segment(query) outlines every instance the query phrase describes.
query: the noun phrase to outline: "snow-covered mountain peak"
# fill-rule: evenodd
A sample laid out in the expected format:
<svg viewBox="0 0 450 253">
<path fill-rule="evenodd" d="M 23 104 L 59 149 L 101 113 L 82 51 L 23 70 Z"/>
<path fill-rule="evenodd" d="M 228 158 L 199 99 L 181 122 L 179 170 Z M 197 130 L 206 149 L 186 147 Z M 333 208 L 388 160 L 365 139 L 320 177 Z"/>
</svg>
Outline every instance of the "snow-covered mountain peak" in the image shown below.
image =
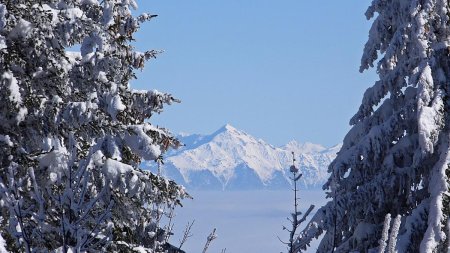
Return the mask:
<svg viewBox="0 0 450 253">
<path fill-rule="evenodd" d="M 280 188 L 289 187 L 289 168 L 292 162 L 292 150 L 297 158 L 297 164 L 304 174 L 302 183 L 306 187 L 320 187 L 328 177 L 327 168 L 338 150 L 328 149 L 320 145 L 311 143 L 300 143 L 294 140 L 284 146 L 277 148 L 230 125 L 226 124 L 211 135 L 186 135 L 178 137 L 186 145 L 179 150 L 171 152 L 167 157 L 165 168 L 168 176 L 191 188 L 222 189 L 233 189 Z"/>
<path fill-rule="evenodd" d="M 230 135 L 234 136 L 239 135 L 246 135 L 246 133 L 237 129 L 229 124 L 226 124 L 212 134 L 212 136 Z"/>
<path fill-rule="evenodd" d="M 212 134 L 211 135 L 212 138 L 222 138 L 226 137 L 233 138 L 238 138 L 244 136 L 250 136 L 250 135 L 243 131 L 236 128 L 229 124 L 226 124 Z"/>
<path fill-rule="evenodd" d="M 202 138 L 207 141 L 190 149 L 187 145 L 185 150 L 178 155 L 167 158 L 174 166 L 178 168 L 185 179 L 189 179 L 188 172 L 195 170 L 203 170 L 207 169 L 217 176 L 225 183 L 233 176 L 234 169 L 238 166 L 243 166 L 250 167 L 262 180 L 266 181 L 270 179 L 273 170 L 281 170 L 282 168 L 276 158 L 276 149 L 272 146 L 254 137 L 227 124 L 211 135 Z"/>
<path fill-rule="evenodd" d="M 237 132 L 238 130 L 234 127 L 228 123 L 221 128 L 222 129 L 226 131 Z"/>
</svg>

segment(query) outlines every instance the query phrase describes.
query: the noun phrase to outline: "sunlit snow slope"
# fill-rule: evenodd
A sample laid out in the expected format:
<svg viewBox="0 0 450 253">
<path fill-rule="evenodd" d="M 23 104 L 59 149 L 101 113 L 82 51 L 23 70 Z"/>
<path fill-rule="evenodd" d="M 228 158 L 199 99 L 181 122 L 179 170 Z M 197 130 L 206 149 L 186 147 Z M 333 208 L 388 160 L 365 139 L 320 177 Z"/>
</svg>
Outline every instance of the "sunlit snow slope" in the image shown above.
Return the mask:
<svg viewBox="0 0 450 253">
<path fill-rule="evenodd" d="M 162 171 L 170 178 L 184 185 L 189 189 L 226 190 L 280 189 L 289 189 L 289 168 L 292 163 L 292 151 L 296 154 L 296 164 L 300 169 L 303 176 L 300 181 L 301 188 L 317 188 L 322 186 L 328 176 L 327 167 L 340 149 L 340 145 L 329 148 L 316 144 L 308 143 L 302 144 L 292 141 L 281 147 L 275 147 L 227 124 L 210 135 L 183 135 L 179 137 L 186 146 L 167 155 Z"/>
</svg>

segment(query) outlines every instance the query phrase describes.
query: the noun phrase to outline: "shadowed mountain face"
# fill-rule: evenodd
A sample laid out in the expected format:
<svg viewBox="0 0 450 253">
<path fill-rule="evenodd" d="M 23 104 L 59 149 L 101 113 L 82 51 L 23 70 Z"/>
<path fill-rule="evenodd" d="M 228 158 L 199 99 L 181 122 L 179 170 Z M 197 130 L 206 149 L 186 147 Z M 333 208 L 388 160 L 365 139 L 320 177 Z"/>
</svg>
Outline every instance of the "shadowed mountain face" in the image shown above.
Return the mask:
<svg viewBox="0 0 450 253">
<path fill-rule="evenodd" d="M 189 189 L 214 190 L 244 190 L 267 189 L 290 189 L 289 168 L 292 164 L 292 156 L 291 152 L 295 152 L 297 166 L 303 175 L 300 181 L 300 188 L 320 188 L 328 178 L 327 167 L 335 157 L 341 146 L 337 145 L 328 149 L 318 144 L 306 143 L 302 144 L 292 141 L 281 147 L 275 147 L 229 125 L 225 125 L 211 135 L 184 135 L 179 137 L 185 146 L 168 154 L 165 158 L 165 164 L 162 168 L 163 173 L 168 177 L 185 186 Z M 151 163 L 145 163 L 144 166 L 153 170 Z"/>
</svg>

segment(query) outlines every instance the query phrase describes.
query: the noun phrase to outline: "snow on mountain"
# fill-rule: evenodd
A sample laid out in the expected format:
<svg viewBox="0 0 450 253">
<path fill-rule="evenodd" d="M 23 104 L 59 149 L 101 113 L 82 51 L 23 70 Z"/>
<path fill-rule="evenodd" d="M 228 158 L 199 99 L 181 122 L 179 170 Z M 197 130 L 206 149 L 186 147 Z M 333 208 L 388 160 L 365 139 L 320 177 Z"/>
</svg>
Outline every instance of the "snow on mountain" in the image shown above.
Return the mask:
<svg viewBox="0 0 450 253">
<path fill-rule="evenodd" d="M 290 175 L 289 168 L 292 164 L 292 151 L 296 157 L 296 164 L 300 169 L 303 176 L 301 180 L 301 188 L 320 188 L 328 177 L 327 168 L 339 149 L 340 145 L 330 148 L 326 148 L 318 144 L 291 142 L 281 147 L 275 147 L 228 124 L 210 135 L 183 135 L 179 137 L 185 146 L 168 154 L 162 171 L 169 177 L 184 185 L 189 189 L 239 190 L 246 189 L 289 189 Z"/>
<path fill-rule="evenodd" d="M 296 151 L 294 152 L 306 153 L 321 152 L 327 149 L 321 145 L 307 142 L 303 144 L 296 142 L 298 141 L 293 140 L 291 141 L 282 147 L 282 149 L 291 150 Z"/>
</svg>

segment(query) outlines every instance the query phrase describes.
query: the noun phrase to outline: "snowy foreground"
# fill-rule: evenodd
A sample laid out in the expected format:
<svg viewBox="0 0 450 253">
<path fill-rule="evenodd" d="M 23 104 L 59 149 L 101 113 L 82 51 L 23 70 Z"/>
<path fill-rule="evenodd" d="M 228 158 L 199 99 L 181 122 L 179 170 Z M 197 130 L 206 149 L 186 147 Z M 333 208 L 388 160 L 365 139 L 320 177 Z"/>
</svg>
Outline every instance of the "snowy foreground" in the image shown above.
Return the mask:
<svg viewBox="0 0 450 253">
<path fill-rule="evenodd" d="M 262 190 L 260 191 L 196 191 L 190 193 L 194 196 L 194 200 L 184 200 L 184 208 L 178 208 L 175 220 L 175 234 L 171 241 L 174 245 L 179 245 L 178 241 L 187 222 L 195 220 L 192 233 L 194 234 L 182 248 L 187 252 L 201 252 L 207 236 L 213 228 L 217 228 L 218 238 L 213 242 L 208 252 L 220 252 L 224 248 L 229 252 L 250 252 L 269 253 L 286 252 L 286 249 L 277 238 L 277 236 L 286 241 L 288 237 L 288 233 L 282 230 L 282 225 L 288 225 L 286 218 L 292 209 L 293 197 L 291 191 L 270 191 Z M 325 197 L 323 192 L 319 190 L 310 191 L 300 191 L 300 202 L 302 211 L 312 203 L 319 207 L 325 203 Z M 318 242 L 314 242 L 309 252 L 314 252 Z"/>
</svg>

